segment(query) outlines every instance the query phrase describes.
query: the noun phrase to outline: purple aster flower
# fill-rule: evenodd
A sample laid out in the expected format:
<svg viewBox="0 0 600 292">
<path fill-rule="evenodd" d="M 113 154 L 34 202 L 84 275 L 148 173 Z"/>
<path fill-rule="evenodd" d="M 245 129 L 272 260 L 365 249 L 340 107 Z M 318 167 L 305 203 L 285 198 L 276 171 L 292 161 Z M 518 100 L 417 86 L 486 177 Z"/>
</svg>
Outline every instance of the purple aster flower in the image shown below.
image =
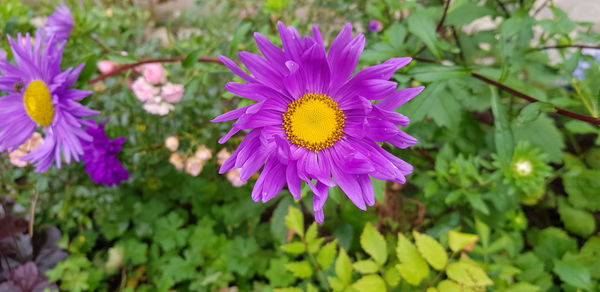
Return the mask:
<svg viewBox="0 0 600 292">
<path fill-rule="evenodd" d="M 111 139 L 107 136 L 104 129 L 105 123 L 98 124 L 94 121 L 90 121 L 86 129 L 87 133 L 94 138 L 90 141 L 83 141 L 83 145 L 85 153 L 82 157 L 85 165 L 85 170 L 90 176 L 92 180 L 99 184 L 109 185 L 117 185 L 129 178 L 129 174 L 118 159 L 118 154 L 122 151 L 122 146 L 125 142 L 126 138 L 122 137 Z"/>
<path fill-rule="evenodd" d="M 6 52 L 2 49 L 0 49 L 0 60 L 4 60 L 8 57 L 7 56 Z"/>
<path fill-rule="evenodd" d="M 61 70 L 61 60 L 65 42 L 57 43 L 52 35 L 48 38 L 40 37 L 38 32 L 34 40 L 28 35 L 18 35 L 16 39 L 8 36 L 8 42 L 12 50 L 15 65 L 6 60 L 0 60 L 0 91 L 5 91 L 7 95 L 0 97 L 0 151 L 16 149 L 22 144 L 37 130 L 43 133 L 44 142 L 41 146 L 22 158 L 22 160 L 32 162 L 37 172 L 45 172 L 54 162 L 59 169 L 63 160 L 68 164 L 73 160 L 78 161 L 83 151 L 80 139 L 92 139 L 82 128 L 82 117 L 94 115 L 98 112 L 81 105 L 78 101 L 88 96 L 92 92 L 70 88 L 76 81 L 85 64 L 68 68 L 64 71 Z"/>
<path fill-rule="evenodd" d="M 47 22 L 42 29 L 43 31 L 43 35 L 47 37 L 53 35 L 57 42 L 61 42 L 66 41 L 69 37 L 74 26 L 74 20 L 71 12 L 67 6 L 64 3 L 55 7 L 55 12 L 49 16 Z"/>
<path fill-rule="evenodd" d="M 395 71 L 409 63 L 412 58 L 393 58 L 381 64 L 366 68 L 352 75 L 365 44 L 365 35 L 352 36 L 352 26 L 348 23 L 335 39 L 327 52 L 317 25 L 313 27 L 313 36 L 301 36 L 294 27 L 277 23 L 284 50 L 272 44 L 264 35 L 255 32 L 255 41 L 264 57 L 248 52 L 240 52 L 239 57 L 251 74 L 244 71 L 228 58 L 220 55 L 220 60 L 232 71 L 243 79 L 246 83 L 228 82 L 225 88 L 231 92 L 258 102 L 223 114 L 212 121 L 217 122 L 237 119 L 232 128 L 219 142 L 223 143 L 240 130 L 245 129 L 250 130 L 233 155 L 222 166 L 219 172 L 224 173 L 233 168 L 241 168 L 240 180 L 246 181 L 264 165 L 252 192 L 252 200 L 266 202 L 275 197 L 286 184 L 295 199 L 301 199 L 301 181 L 307 182 L 314 194 L 313 203 L 316 221 L 324 221 L 323 206 L 328 197 L 328 189 L 338 185 L 358 208 L 364 210 L 376 202 L 370 177 L 404 183 L 406 175 L 412 172 L 412 166 L 384 150 L 377 142 L 387 142 L 402 149 L 415 144 L 417 140 L 396 127 L 408 125 L 409 119 L 393 110 L 422 91 L 423 87 L 396 90 L 397 83 L 389 80 Z M 374 105 L 372 100 L 382 100 Z"/>
<path fill-rule="evenodd" d="M 368 30 L 372 32 L 380 32 L 383 28 L 383 26 L 381 22 L 377 20 L 371 20 L 369 23 Z"/>
</svg>

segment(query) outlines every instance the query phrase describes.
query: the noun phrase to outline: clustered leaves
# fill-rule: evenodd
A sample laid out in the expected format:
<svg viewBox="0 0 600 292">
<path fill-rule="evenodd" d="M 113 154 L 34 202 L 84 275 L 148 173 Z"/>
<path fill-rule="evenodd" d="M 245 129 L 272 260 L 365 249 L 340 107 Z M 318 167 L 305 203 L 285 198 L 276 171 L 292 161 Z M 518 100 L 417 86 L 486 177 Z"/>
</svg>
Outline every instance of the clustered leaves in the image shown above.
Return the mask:
<svg viewBox="0 0 600 292">
<path fill-rule="evenodd" d="M 441 23 L 448 1 L 339 1 L 335 2 L 272 0 L 198 1 L 197 6 L 174 14 L 157 6 L 155 11 L 117 1 L 66 0 L 75 17 L 76 25 L 65 51 L 64 64 L 87 63 L 75 87 L 95 91 L 85 105 L 104 111 L 109 137 L 126 137 L 128 142 L 121 157 L 131 174 L 129 182 L 117 188 L 100 187 L 89 181 L 81 166 L 72 165 L 42 174 L 33 173 L 31 166 L 13 167 L 7 154 L 0 157 L 0 193 L 16 199 L 13 216 L 0 217 L 0 286 L 24 287 L 22 279 L 46 278 L 63 291 L 442 291 L 596 291 L 600 281 L 600 238 L 597 233 L 600 208 L 600 129 L 595 125 L 561 115 L 556 107 L 593 118 L 599 117 L 600 65 L 592 55 L 568 46 L 600 43 L 600 36 L 590 23 L 574 21 L 552 0 L 537 15 L 539 0 L 452 0 Z M 365 32 L 367 47 L 357 67 L 363 68 L 394 57 L 410 56 L 416 59 L 391 78 L 402 87 L 427 87 L 400 111 L 412 121 L 406 131 L 420 140 L 413 149 L 397 149 L 385 143 L 382 147 L 415 166 L 406 186 L 373 179 L 377 204 L 366 212 L 354 209 L 340 189 L 331 189 L 325 209 L 329 219 L 322 225 L 312 223 L 309 186 L 302 186 L 303 201 L 294 202 L 287 191 L 266 205 L 255 204 L 247 197 L 257 177 L 238 188 L 218 173 L 218 157 L 206 159 L 196 177 L 177 170 L 168 161 L 173 151 L 164 145 L 166 137 L 177 136 L 180 142 L 176 151 L 191 156 L 201 144 L 216 151 L 225 147 L 216 143 L 230 125 L 209 123 L 217 115 L 249 104 L 222 88 L 233 77 L 220 64 L 195 62 L 200 56 L 235 55 L 242 50 L 257 52 L 251 33 L 257 31 L 276 43 L 279 39 L 273 24 L 279 20 L 297 27 L 302 34 L 310 33 L 310 24 L 319 24 L 326 42 L 348 21 Z M 184 61 L 164 64 L 170 81 L 186 87 L 177 105 L 164 116 L 148 114 L 129 86 L 137 73 L 127 71 L 88 86 L 87 82 L 100 75 L 98 62 L 107 60 L 122 65 L 155 58 L 178 58 Z M 1 35 L 35 31 L 36 18 L 49 15 L 57 1 L 3 0 L 0 6 Z M 35 213 L 33 243 L 28 241 L 24 223 L 36 194 L 40 194 Z M 238 133 L 226 146 L 232 151 L 244 135 Z M 542 101 L 532 103 L 512 94 L 516 91 Z M 372 19 L 381 23 L 381 31 L 367 29 Z M 13 235 L 25 259 L 19 259 L 14 248 Z M 500 83 L 513 91 L 483 81 L 481 77 Z M 1 42 L 0 49 L 7 51 L 7 43 Z M 6 269 L 6 257 L 12 270 Z"/>
</svg>

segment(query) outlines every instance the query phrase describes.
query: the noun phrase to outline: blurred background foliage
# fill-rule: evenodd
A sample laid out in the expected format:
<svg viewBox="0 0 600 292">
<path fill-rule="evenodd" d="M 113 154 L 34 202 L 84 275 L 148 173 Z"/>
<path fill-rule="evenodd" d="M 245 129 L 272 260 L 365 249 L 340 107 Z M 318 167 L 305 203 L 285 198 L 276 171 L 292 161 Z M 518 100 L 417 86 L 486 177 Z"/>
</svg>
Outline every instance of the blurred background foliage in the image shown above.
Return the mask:
<svg viewBox="0 0 600 292">
<path fill-rule="evenodd" d="M 35 230 L 54 225 L 63 233 L 57 245 L 70 255 L 45 274 L 64 291 L 538 291 L 600 291 L 600 239 L 597 226 L 600 215 L 600 133 L 599 126 L 556 114 L 556 106 L 597 119 L 600 113 L 600 64 L 573 44 L 599 45 L 600 37 L 592 23 L 575 22 L 551 1 L 503 0 L 427 0 L 315 1 L 311 0 L 191 1 L 189 7 L 165 1 L 66 0 L 77 22 L 66 49 L 63 64 L 87 63 L 77 86 L 95 91 L 84 103 L 103 112 L 99 118 L 108 118 L 107 131 L 111 137 L 127 136 L 122 159 L 132 177 L 119 187 L 104 187 L 92 183 L 80 165 L 74 164 L 42 174 L 12 166 L 5 154 L 0 159 L 0 190 L 4 202 L 15 201 L 11 212 L 34 220 Z M 257 30 L 278 44 L 275 22 L 279 20 L 309 34 L 310 24 L 317 23 L 329 42 L 347 21 L 368 38 L 359 68 L 394 57 L 411 56 L 416 60 L 392 78 L 403 87 L 426 86 L 425 92 L 398 110 L 412 119 L 407 131 L 421 142 L 406 150 L 383 146 L 416 167 L 405 186 L 375 180 L 377 204 L 366 212 L 356 209 L 340 190 L 333 190 L 324 212 L 328 215 L 323 225 L 313 224 L 308 189 L 303 192 L 309 198 L 296 203 L 286 191 L 267 204 L 254 203 L 249 196 L 253 182 L 237 188 L 219 174 L 216 153 L 224 148 L 232 151 L 243 136 L 238 135 L 223 146 L 216 142 L 228 129 L 228 125 L 209 123 L 214 116 L 248 103 L 222 89 L 233 76 L 220 64 L 193 62 L 199 56 L 225 55 L 234 58 L 239 50 L 257 51 L 251 34 Z M 185 96 L 166 117 L 147 114 L 128 86 L 137 73 L 131 70 L 90 85 L 86 82 L 100 74 L 95 64 L 105 59 L 124 65 L 144 59 L 182 57 L 187 61 L 164 64 L 170 81 L 185 84 Z M 0 5 L 0 29 L 3 35 L 34 31 L 37 22 L 51 13 L 58 1 L 1 0 Z M 178 136 L 181 155 L 190 155 L 203 144 L 214 154 L 196 178 L 168 163 L 171 152 L 163 144 L 168 136 Z M 541 101 L 533 104 L 477 77 L 482 75 Z M 382 31 L 368 31 L 370 20 L 380 21 Z M 573 75 L 584 61 L 588 64 L 582 75 Z M 34 219 L 29 215 L 31 206 L 36 206 Z M 2 38 L 0 46 L 8 50 L 6 39 Z"/>
</svg>

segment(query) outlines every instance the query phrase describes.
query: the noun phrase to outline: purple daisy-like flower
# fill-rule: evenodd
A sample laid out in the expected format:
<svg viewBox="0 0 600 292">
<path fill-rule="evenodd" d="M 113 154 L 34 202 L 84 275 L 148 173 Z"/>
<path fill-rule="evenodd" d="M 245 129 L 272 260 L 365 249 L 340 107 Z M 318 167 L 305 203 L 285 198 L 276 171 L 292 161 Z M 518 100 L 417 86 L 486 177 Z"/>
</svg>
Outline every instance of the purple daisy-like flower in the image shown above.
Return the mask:
<svg viewBox="0 0 600 292">
<path fill-rule="evenodd" d="M 74 26 L 74 19 L 71 12 L 67 6 L 64 3 L 55 7 L 54 13 L 49 16 L 47 22 L 42 29 L 44 36 L 49 36 L 53 35 L 57 42 L 61 42 L 66 41 L 69 37 Z"/>
<path fill-rule="evenodd" d="M 376 20 L 372 20 L 369 22 L 368 29 L 369 31 L 374 32 L 379 32 L 383 29 L 383 25 L 380 21 Z"/>
<path fill-rule="evenodd" d="M 90 175 L 91 179 L 97 183 L 111 186 L 119 184 L 129 178 L 129 172 L 123 167 L 117 155 L 122 151 L 122 146 L 125 142 L 126 138 L 122 137 L 111 139 L 107 136 L 104 129 L 105 123 L 98 124 L 94 121 L 90 121 L 86 129 L 87 133 L 93 138 L 91 141 L 84 141 L 83 145 L 85 153 L 82 157 L 85 167 L 86 172 Z"/>
<path fill-rule="evenodd" d="M 82 128 L 81 118 L 99 113 L 82 105 L 78 101 L 88 96 L 92 92 L 70 88 L 76 81 L 85 64 L 68 68 L 64 71 L 61 70 L 61 62 L 65 42 L 57 43 L 52 35 L 48 38 L 42 37 L 37 33 L 34 41 L 29 35 L 18 35 L 16 40 L 9 36 L 8 41 L 13 53 L 15 65 L 6 60 L 0 60 L 0 91 L 5 91 L 7 95 L 0 97 L 0 152 L 17 148 L 22 144 L 38 129 L 43 133 L 44 142 L 41 146 L 22 158 L 22 160 L 32 162 L 37 172 L 45 172 L 54 162 L 59 169 L 63 160 L 68 164 L 73 160 L 78 161 L 83 149 L 80 141 L 92 139 Z"/>
<path fill-rule="evenodd" d="M 212 121 L 217 122 L 237 119 L 232 128 L 219 142 L 223 143 L 240 130 L 245 129 L 250 130 L 233 155 L 222 166 L 219 172 L 224 173 L 233 168 L 241 168 L 241 180 L 246 181 L 264 165 L 252 192 L 252 200 L 265 202 L 276 196 L 286 184 L 295 199 L 301 199 L 301 181 L 307 182 L 314 194 L 313 203 L 316 221 L 324 221 L 323 206 L 328 197 L 328 188 L 338 185 L 358 208 L 364 210 L 376 202 L 370 177 L 404 183 L 406 175 L 412 172 L 412 166 L 384 150 L 377 142 L 387 142 L 402 149 L 415 144 L 417 140 L 396 127 L 409 125 L 409 118 L 392 111 L 422 91 L 423 87 L 396 90 L 397 83 L 389 81 L 395 71 L 409 63 L 412 58 L 393 58 L 381 64 L 366 68 L 352 75 L 365 44 L 364 35 L 352 36 L 352 26 L 348 23 L 335 39 L 327 52 L 317 25 L 313 27 L 313 36 L 301 36 L 294 27 L 277 23 L 284 50 L 272 44 L 264 35 L 255 32 L 255 41 L 264 57 L 248 52 L 239 52 L 239 57 L 251 74 L 246 73 L 231 60 L 221 55 L 220 60 L 232 71 L 243 79 L 246 83 L 228 82 L 225 88 L 235 94 L 257 101 L 253 104 L 223 114 Z M 382 100 L 374 105 L 371 100 Z"/>
</svg>

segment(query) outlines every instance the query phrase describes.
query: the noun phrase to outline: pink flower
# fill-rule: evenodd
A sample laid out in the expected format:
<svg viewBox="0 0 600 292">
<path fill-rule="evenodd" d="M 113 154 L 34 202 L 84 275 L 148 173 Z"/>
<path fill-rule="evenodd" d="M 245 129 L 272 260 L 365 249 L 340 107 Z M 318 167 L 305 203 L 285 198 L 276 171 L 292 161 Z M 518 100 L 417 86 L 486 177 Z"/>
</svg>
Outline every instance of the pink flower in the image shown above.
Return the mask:
<svg viewBox="0 0 600 292">
<path fill-rule="evenodd" d="M 195 152 L 194 156 L 199 159 L 205 161 L 206 161 L 212 158 L 212 155 L 211 150 L 204 145 L 200 145 Z"/>
<path fill-rule="evenodd" d="M 167 81 L 166 76 L 166 72 L 164 68 L 161 64 L 157 63 L 151 63 L 149 64 L 143 65 L 142 70 L 142 74 L 147 81 L 148 82 L 152 84 L 155 84 L 164 83 Z"/>
<path fill-rule="evenodd" d="M 14 165 L 18 167 L 24 167 L 28 165 L 28 162 L 20 159 L 39 147 L 43 143 L 44 139 L 40 133 L 34 132 L 30 138 L 26 142 L 19 146 L 19 148 L 13 151 L 9 154 L 10 162 Z"/>
<path fill-rule="evenodd" d="M 163 101 L 162 98 L 158 97 L 153 97 L 153 98 L 144 104 L 143 107 L 147 112 L 154 114 L 163 116 L 168 114 L 168 113 L 174 109 L 174 106 L 171 104 Z"/>
<path fill-rule="evenodd" d="M 222 148 L 217 154 L 217 163 L 218 165 L 222 165 L 231 155 L 231 154 L 226 148 Z"/>
<path fill-rule="evenodd" d="M 195 177 L 199 175 L 203 169 L 203 167 L 206 161 L 198 158 L 196 157 L 191 157 L 186 160 L 185 165 L 185 171 L 189 174 Z"/>
<path fill-rule="evenodd" d="M 172 103 L 176 103 L 180 101 L 184 93 L 184 89 L 183 85 L 177 84 L 168 83 L 162 87 L 161 92 L 161 97 L 168 102 Z"/>
<path fill-rule="evenodd" d="M 135 80 L 131 86 L 132 89 L 137 98 L 141 101 L 145 102 L 150 100 L 159 94 L 159 89 L 155 87 L 147 82 L 145 80 L 143 77 L 139 77 L 139 78 Z"/>
<path fill-rule="evenodd" d="M 183 169 L 185 165 L 185 162 L 184 158 L 181 154 L 177 153 L 172 153 L 169 158 L 169 162 L 178 170 L 182 170 Z"/>
<path fill-rule="evenodd" d="M 107 60 L 102 60 L 104 61 L 100 61 L 97 63 L 97 67 L 100 72 L 104 74 L 106 74 L 115 70 L 117 66 L 117 63 Z"/>
<path fill-rule="evenodd" d="M 227 172 L 226 176 L 227 178 L 231 183 L 234 187 L 240 187 L 246 184 L 247 182 L 241 180 L 240 177 L 240 169 L 231 169 L 231 170 Z"/>
</svg>

